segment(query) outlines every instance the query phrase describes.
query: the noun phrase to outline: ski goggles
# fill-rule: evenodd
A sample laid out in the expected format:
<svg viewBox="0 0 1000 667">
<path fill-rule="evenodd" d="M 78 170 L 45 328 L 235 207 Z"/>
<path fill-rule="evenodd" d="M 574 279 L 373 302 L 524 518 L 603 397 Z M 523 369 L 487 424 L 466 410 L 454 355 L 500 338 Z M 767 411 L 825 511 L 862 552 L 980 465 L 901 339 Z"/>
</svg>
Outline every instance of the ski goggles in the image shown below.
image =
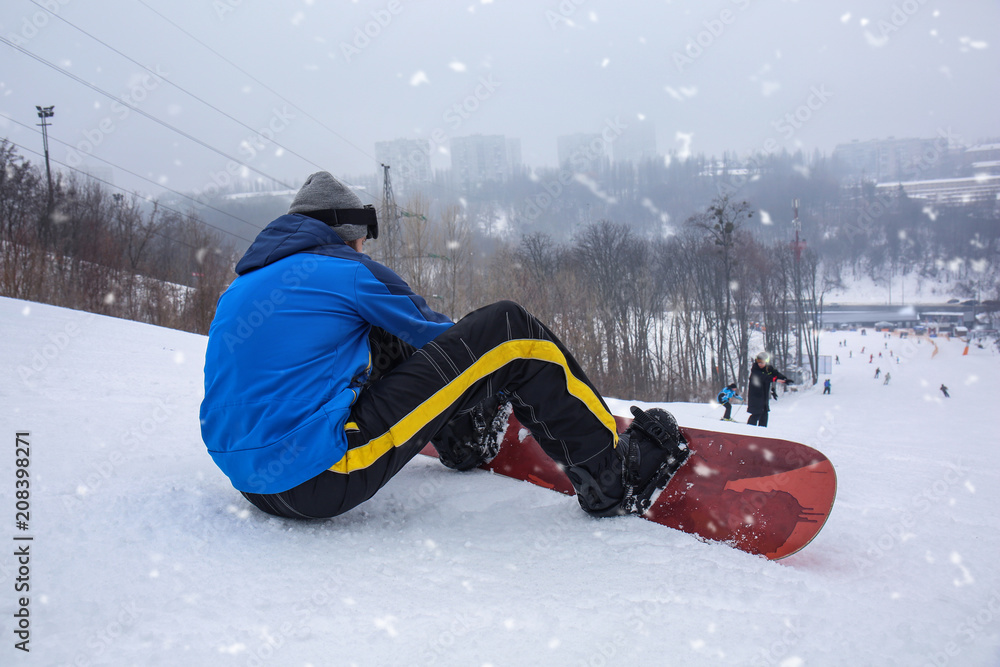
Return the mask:
<svg viewBox="0 0 1000 667">
<path fill-rule="evenodd" d="M 376 210 L 373 205 L 369 204 L 360 209 L 329 209 L 321 211 L 308 212 L 304 214 L 318 219 L 332 227 L 344 225 L 364 225 L 367 229 L 366 239 L 377 239 L 379 232 Z"/>
</svg>

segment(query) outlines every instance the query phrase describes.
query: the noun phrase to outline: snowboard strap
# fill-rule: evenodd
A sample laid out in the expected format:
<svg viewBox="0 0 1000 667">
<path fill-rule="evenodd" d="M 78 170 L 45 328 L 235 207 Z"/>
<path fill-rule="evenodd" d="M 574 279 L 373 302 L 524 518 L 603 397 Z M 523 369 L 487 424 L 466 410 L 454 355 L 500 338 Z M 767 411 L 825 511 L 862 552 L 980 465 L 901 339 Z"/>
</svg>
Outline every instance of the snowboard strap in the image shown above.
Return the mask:
<svg viewBox="0 0 1000 667">
<path fill-rule="evenodd" d="M 678 429 L 671 433 L 658 421 L 636 406 L 632 406 L 630 409 L 633 415 L 633 426 L 664 447 L 668 447 L 672 449 L 677 448 L 677 444 L 685 442 Z"/>
</svg>

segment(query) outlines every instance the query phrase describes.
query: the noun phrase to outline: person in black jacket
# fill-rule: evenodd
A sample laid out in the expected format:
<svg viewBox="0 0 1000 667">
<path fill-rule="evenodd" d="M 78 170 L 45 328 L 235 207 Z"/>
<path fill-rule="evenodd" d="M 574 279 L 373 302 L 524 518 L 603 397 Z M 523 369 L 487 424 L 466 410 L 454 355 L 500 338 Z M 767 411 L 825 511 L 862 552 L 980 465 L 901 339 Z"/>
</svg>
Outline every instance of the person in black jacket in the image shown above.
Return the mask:
<svg viewBox="0 0 1000 667">
<path fill-rule="evenodd" d="M 766 352 L 762 352 L 757 355 L 755 362 L 750 369 L 750 374 L 747 401 L 747 407 L 749 415 L 748 424 L 766 427 L 768 422 L 769 403 L 770 395 L 775 394 L 774 383 L 793 384 L 794 383 L 768 363 L 770 357 Z"/>
</svg>

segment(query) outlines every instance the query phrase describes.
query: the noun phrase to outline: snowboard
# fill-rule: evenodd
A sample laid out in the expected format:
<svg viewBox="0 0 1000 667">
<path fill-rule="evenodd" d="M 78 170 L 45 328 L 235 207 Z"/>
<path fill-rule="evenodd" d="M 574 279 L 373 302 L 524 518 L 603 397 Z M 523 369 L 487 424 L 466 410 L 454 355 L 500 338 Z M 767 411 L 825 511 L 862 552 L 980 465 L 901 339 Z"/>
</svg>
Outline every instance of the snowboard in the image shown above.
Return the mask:
<svg viewBox="0 0 1000 667">
<path fill-rule="evenodd" d="M 726 433 L 681 426 L 681 431 L 692 453 L 642 517 L 647 520 L 772 560 L 784 558 L 802 550 L 819 533 L 832 509 L 837 489 L 836 474 L 832 463 L 820 451 L 799 443 L 757 435 Z M 559 465 L 548 457 L 526 429 L 510 416 L 498 455 L 482 469 L 570 495 L 575 495 L 573 486 Z M 627 428 L 632 419 L 616 416 L 619 432 Z M 438 453 L 428 444 L 421 453 L 436 457 Z"/>
</svg>

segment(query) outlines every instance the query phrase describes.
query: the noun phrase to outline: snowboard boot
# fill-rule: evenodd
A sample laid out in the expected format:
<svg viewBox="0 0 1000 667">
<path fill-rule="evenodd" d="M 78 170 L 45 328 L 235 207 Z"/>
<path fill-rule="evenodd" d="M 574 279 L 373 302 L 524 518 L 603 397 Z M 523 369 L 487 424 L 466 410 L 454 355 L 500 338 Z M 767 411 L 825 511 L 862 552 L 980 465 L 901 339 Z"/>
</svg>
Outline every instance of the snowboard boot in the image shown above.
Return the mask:
<svg viewBox="0 0 1000 667">
<path fill-rule="evenodd" d="M 565 471 L 576 489 L 581 507 L 591 515 L 601 517 L 617 516 L 631 513 L 642 514 L 651 506 L 658 491 L 662 490 L 672 476 L 687 459 L 689 452 L 674 418 L 670 413 L 656 407 L 646 412 L 633 406 L 634 421 L 620 436 L 615 454 L 607 468 L 591 473 L 581 467 L 570 467 Z"/>
<path fill-rule="evenodd" d="M 461 471 L 470 470 L 490 461 L 498 454 L 502 440 L 512 408 L 505 395 L 501 392 L 487 399 L 468 412 L 460 415 L 450 422 L 431 440 L 438 453 L 440 462 L 447 467 Z"/>
<path fill-rule="evenodd" d="M 619 455 L 622 459 L 624 494 L 621 504 L 622 513 L 644 514 L 674 474 L 687 459 L 690 453 L 674 417 L 669 412 L 655 407 L 646 412 L 632 405 L 633 422 L 619 438 Z"/>
</svg>

